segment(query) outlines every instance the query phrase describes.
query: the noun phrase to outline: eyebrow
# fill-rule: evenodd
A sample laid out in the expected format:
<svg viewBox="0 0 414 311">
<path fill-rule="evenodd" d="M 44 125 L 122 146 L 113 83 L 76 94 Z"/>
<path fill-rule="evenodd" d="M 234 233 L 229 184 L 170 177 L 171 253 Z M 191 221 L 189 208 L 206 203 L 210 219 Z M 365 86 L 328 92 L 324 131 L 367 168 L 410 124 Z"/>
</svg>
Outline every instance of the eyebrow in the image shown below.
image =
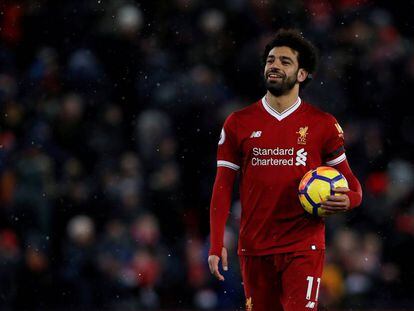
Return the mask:
<svg viewBox="0 0 414 311">
<path fill-rule="evenodd" d="M 291 57 L 286 56 L 282 56 L 284 55 L 278 57 L 282 60 L 286 60 L 285 61 L 287 60 L 293 63 L 294 62 L 293 59 L 289 58 Z M 273 55 L 268 55 L 267 59 L 274 59 L 277 58 Z"/>
</svg>

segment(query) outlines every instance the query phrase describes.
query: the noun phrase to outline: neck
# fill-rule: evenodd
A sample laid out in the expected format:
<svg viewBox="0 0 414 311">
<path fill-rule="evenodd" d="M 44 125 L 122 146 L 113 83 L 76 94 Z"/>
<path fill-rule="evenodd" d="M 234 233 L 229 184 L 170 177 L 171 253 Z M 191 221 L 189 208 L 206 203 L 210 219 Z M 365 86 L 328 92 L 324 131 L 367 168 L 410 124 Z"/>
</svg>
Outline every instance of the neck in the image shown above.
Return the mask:
<svg viewBox="0 0 414 311">
<path fill-rule="evenodd" d="M 289 93 L 280 96 L 276 96 L 271 93 L 267 90 L 266 96 L 266 100 L 269 105 L 278 112 L 281 113 L 289 108 L 294 105 L 299 95 L 298 89 L 296 85 Z"/>
</svg>

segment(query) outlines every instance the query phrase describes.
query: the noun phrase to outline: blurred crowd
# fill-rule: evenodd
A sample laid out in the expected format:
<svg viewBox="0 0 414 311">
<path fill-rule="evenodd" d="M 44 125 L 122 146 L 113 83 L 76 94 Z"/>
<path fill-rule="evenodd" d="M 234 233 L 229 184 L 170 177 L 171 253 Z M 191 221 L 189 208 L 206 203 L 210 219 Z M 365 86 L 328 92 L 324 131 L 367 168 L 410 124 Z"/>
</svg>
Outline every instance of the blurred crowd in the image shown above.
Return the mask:
<svg viewBox="0 0 414 311">
<path fill-rule="evenodd" d="M 414 309 L 414 251 L 414 116 L 410 111 L 414 77 L 414 30 L 411 15 L 414 5 L 409 1 L 398 4 L 387 1 L 325 0 L 284 1 L 234 0 L 211 1 L 193 0 L 146 1 L 109 0 L 33 1 L 1 0 L 0 10 L 0 310 L 233 310 L 242 308 L 244 301 L 236 248 L 240 206 L 236 194 L 225 237 L 230 256 L 230 271 L 225 274 L 226 282 L 220 283 L 210 276 L 207 265 L 210 196 L 215 173 L 215 151 L 222 123 L 230 112 L 248 105 L 263 96 L 261 52 L 278 27 L 297 27 L 319 47 L 321 59 L 317 74 L 300 96 L 335 115 L 344 129 L 348 159 L 364 190 L 364 200 L 361 207 L 349 213 L 327 219 L 327 256 L 320 297 L 323 310 Z"/>
</svg>

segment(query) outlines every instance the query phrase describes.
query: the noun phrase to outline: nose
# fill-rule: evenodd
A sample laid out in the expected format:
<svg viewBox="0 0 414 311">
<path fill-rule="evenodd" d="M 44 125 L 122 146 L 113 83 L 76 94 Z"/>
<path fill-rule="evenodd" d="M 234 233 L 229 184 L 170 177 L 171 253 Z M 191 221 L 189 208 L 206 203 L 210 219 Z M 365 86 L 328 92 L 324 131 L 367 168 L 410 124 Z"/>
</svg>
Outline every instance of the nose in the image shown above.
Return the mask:
<svg viewBox="0 0 414 311">
<path fill-rule="evenodd" d="M 269 63 L 269 70 L 276 71 L 274 70 L 278 71 L 281 71 L 281 63 L 280 61 L 276 59 L 277 60 L 273 61 L 270 65 Z"/>
</svg>

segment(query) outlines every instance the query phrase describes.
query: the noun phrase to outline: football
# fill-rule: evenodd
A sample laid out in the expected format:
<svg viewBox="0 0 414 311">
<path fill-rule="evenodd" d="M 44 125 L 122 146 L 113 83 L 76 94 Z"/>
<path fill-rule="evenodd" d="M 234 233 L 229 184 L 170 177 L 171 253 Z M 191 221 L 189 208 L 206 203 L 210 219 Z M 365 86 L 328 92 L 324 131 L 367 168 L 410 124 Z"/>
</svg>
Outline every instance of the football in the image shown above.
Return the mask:
<svg viewBox="0 0 414 311">
<path fill-rule="evenodd" d="M 348 187 L 348 183 L 344 176 L 339 171 L 334 168 L 325 166 L 321 166 L 313 170 L 308 171 L 301 180 L 299 186 L 299 199 L 305 211 L 315 216 L 325 216 L 325 211 L 320 208 L 321 202 L 325 200 L 330 195 L 335 195 L 334 188 L 341 187 Z"/>
</svg>

